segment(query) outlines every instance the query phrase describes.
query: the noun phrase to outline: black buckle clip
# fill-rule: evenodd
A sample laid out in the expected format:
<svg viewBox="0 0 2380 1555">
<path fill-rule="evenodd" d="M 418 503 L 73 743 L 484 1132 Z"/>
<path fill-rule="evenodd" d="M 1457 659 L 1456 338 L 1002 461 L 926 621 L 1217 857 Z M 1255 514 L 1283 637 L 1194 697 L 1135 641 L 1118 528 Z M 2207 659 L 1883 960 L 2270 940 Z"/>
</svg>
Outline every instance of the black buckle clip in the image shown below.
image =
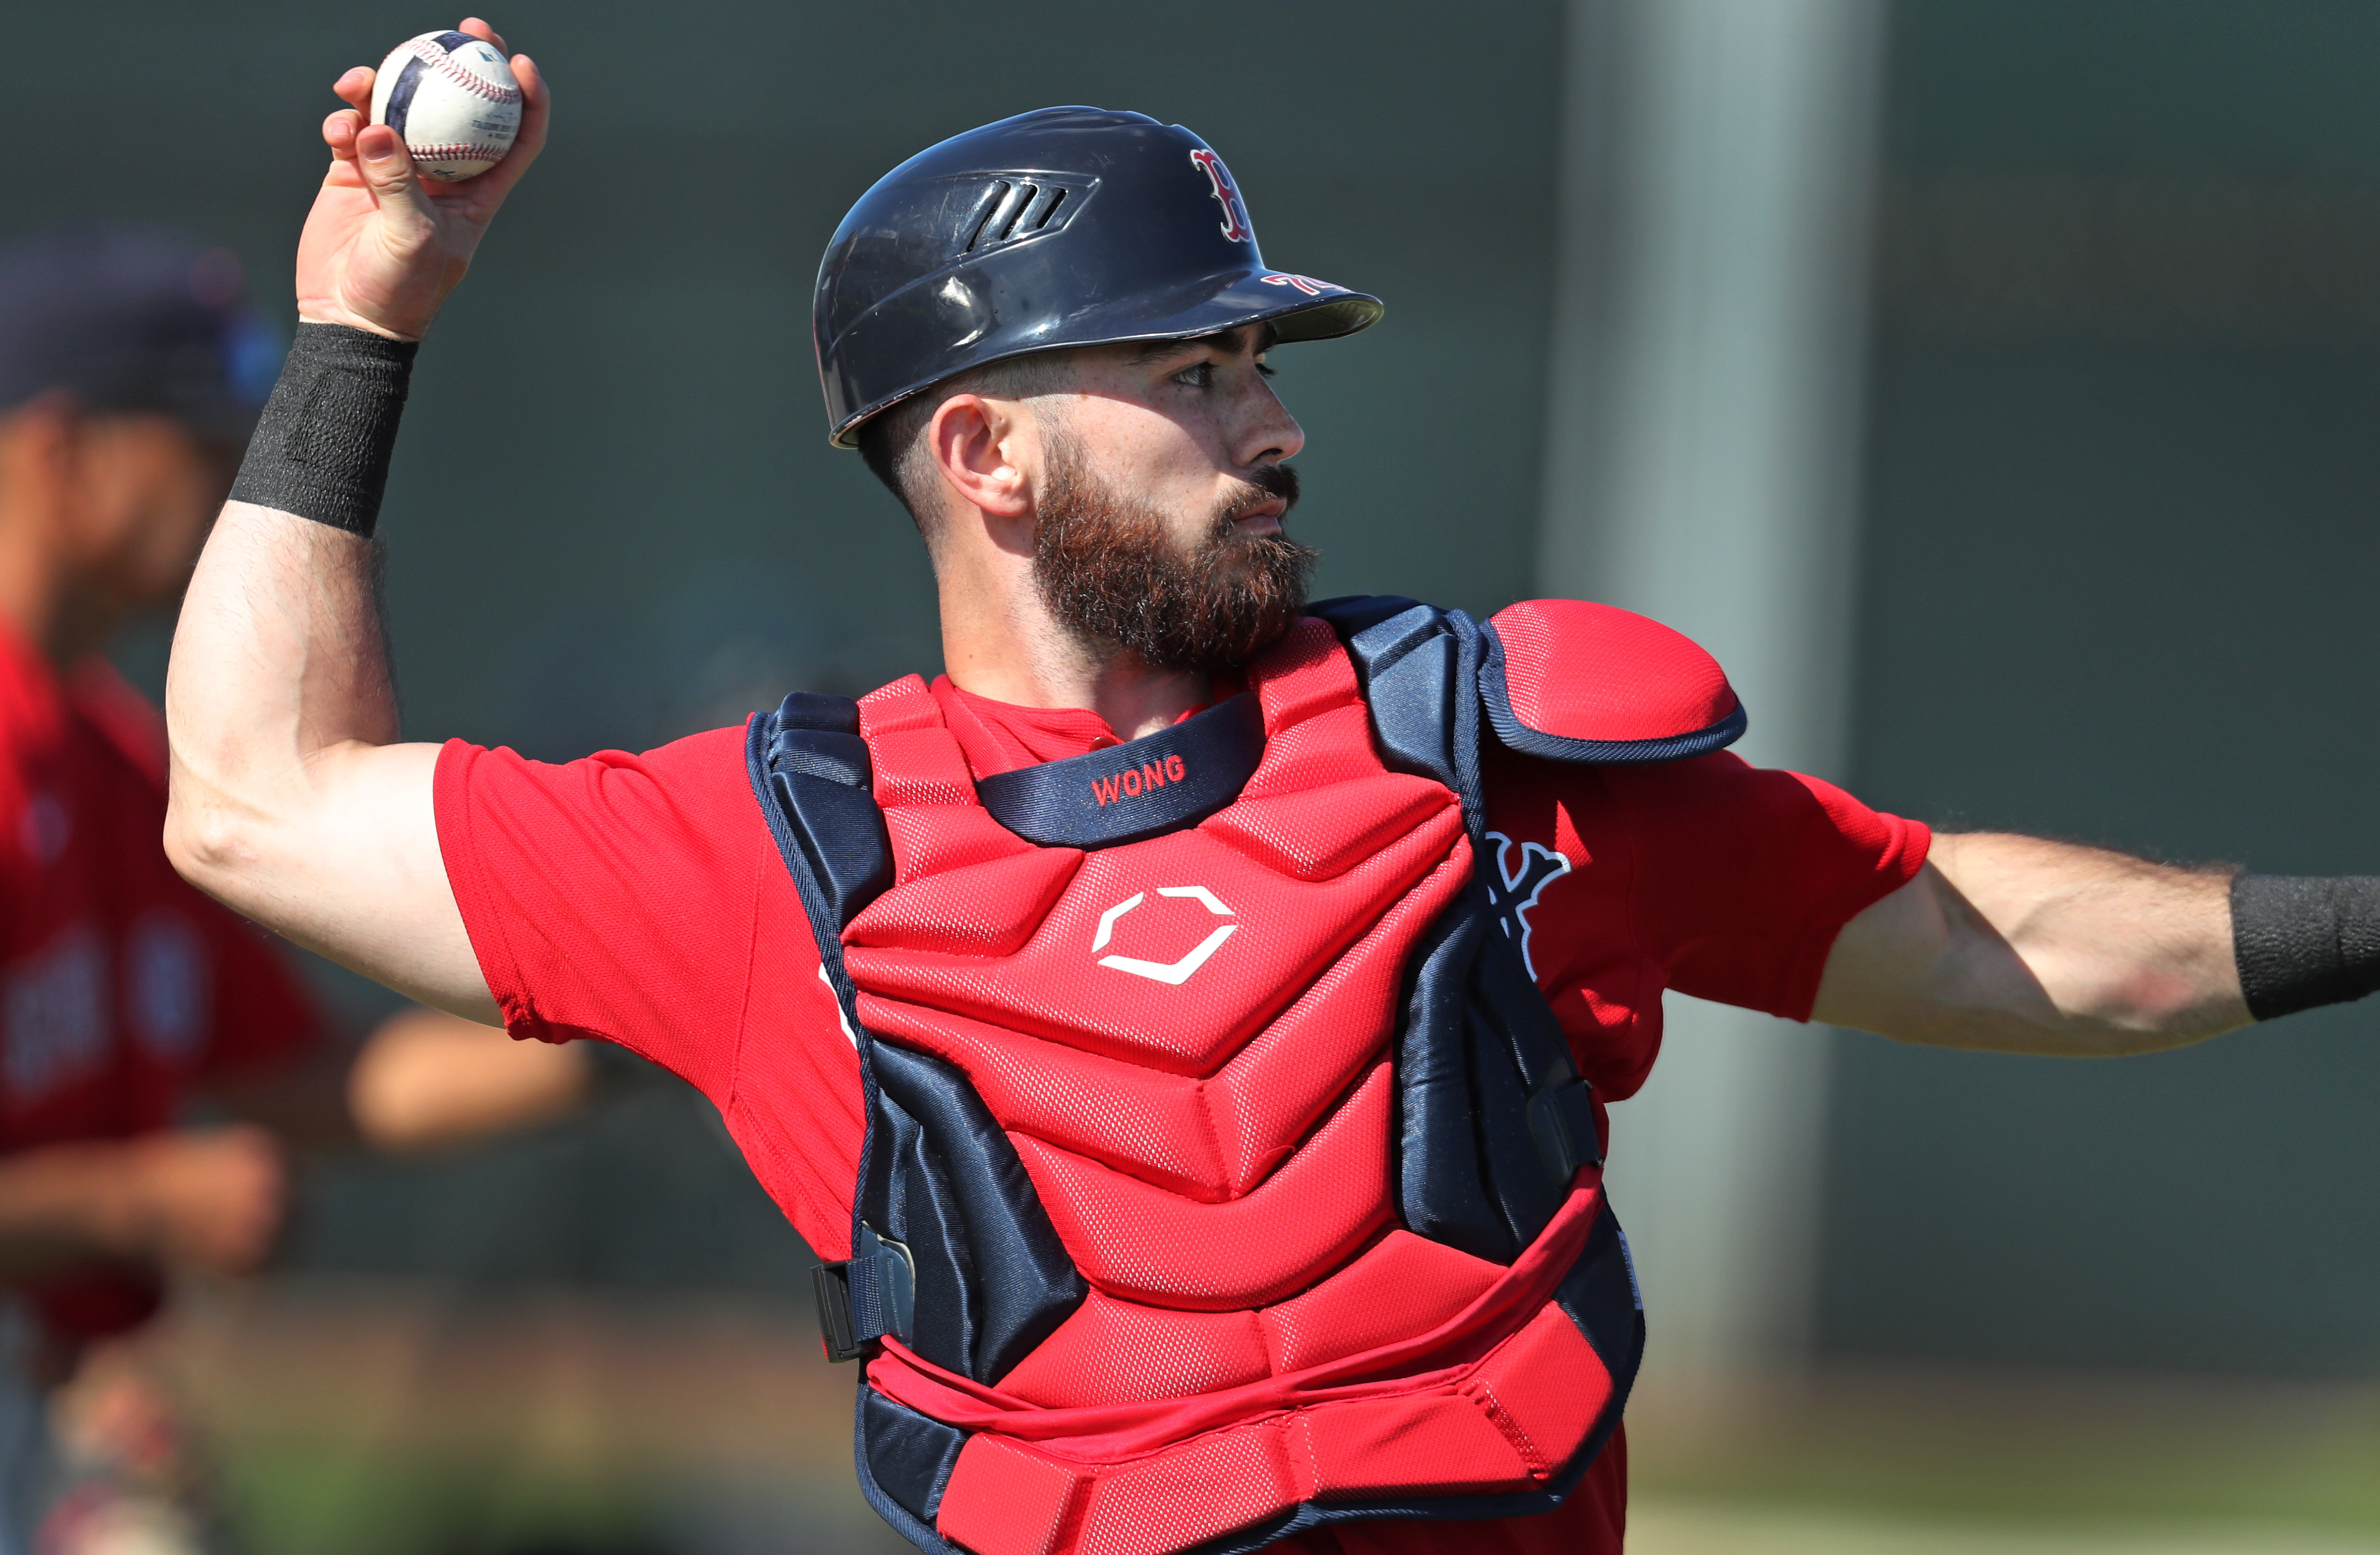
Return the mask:
<svg viewBox="0 0 2380 1555">
<path fill-rule="evenodd" d="M 825 1355 L 830 1362 L 840 1363 L 859 1359 L 867 1345 L 854 1336 L 850 1306 L 847 1263 L 821 1263 L 811 1270 Z"/>
<path fill-rule="evenodd" d="M 857 1228 L 854 1259 L 844 1262 L 820 1264 L 812 1271 L 825 1354 L 831 1362 L 843 1362 L 861 1358 L 874 1342 L 888 1335 L 906 1340 L 913 1323 L 915 1271 L 905 1246 L 880 1237 L 863 1221 Z"/>
<path fill-rule="evenodd" d="M 1574 1075 L 1531 1094 L 1526 1102 L 1527 1125 L 1541 1159 L 1551 1179 L 1567 1185 L 1582 1166 L 1602 1165 L 1602 1151 L 1592 1107 L 1592 1088 L 1586 1079 Z"/>
</svg>

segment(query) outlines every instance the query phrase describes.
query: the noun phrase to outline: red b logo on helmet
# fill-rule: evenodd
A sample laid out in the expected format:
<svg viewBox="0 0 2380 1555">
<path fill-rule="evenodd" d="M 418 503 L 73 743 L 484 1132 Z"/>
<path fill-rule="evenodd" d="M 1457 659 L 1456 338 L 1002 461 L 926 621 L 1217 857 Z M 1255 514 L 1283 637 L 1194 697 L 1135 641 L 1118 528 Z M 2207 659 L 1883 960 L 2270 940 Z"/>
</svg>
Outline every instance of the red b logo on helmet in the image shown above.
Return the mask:
<svg viewBox="0 0 2380 1555">
<path fill-rule="evenodd" d="M 1227 239 L 1236 242 L 1253 240 L 1253 228 L 1246 209 L 1227 168 L 1218 154 L 1203 147 L 1189 153 L 1191 161 L 1206 174 L 1210 181 L 1212 197 L 1222 206 L 1225 217 L 1220 228 Z"/>
</svg>

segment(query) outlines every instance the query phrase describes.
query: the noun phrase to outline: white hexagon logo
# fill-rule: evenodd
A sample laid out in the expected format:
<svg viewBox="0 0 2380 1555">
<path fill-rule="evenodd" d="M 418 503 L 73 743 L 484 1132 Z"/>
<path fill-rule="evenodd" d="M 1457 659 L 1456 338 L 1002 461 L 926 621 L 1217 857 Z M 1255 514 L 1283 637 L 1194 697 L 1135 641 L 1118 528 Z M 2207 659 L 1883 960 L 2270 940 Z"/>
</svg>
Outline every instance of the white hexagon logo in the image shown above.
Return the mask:
<svg viewBox="0 0 2380 1555">
<path fill-rule="evenodd" d="M 1192 977 L 1235 931 L 1238 924 L 1227 924 L 1218 927 L 1187 954 L 1173 963 L 1160 963 L 1115 954 L 1100 956 L 1098 965 L 1176 987 Z M 1146 901 L 1146 893 L 1137 893 L 1102 913 L 1091 948 L 1095 954 L 1108 946 L 1118 920 Z M 1204 886 L 1159 887 L 1157 895 L 1196 900 L 1216 917 L 1233 917 L 1233 912 Z"/>
</svg>

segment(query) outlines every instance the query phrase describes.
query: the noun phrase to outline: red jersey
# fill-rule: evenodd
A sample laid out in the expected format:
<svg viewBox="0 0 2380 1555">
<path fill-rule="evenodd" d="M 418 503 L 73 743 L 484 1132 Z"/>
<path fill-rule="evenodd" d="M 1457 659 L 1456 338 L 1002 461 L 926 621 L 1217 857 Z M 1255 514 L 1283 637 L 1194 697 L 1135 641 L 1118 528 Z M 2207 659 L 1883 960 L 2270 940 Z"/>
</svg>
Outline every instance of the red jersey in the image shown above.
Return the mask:
<svg viewBox="0 0 2380 1555">
<path fill-rule="evenodd" d="M 67 680 L 14 632 L 0 627 L 0 1151 L 71 1140 L 124 1137 L 169 1126 L 193 1087 L 237 1072 L 286 1064 L 307 1054 L 321 1038 L 316 1012 L 264 935 L 182 881 L 161 845 L 165 811 L 164 734 L 156 711 L 103 662 L 91 660 Z M 48 1282 L 36 1293 L 55 1325 L 86 1336 L 129 1325 L 154 1305 L 153 1283 L 131 1280 Z"/>
<path fill-rule="evenodd" d="M 555 767 L 455 742 L 441 757 L 435 803 L 446 868 L 491 989 L 516 1037 L 611 1039 L 675 1070 L 711 1097 L 763 1184 L 821 1257 L 848 1257 L 853 1193 L 864 1132 L 857 1060 L 823 978 L 808 924 L 746 776 L 742 730 L 716 730 L 638 757 L 613 752 Z M 1538 761 L 1489 747 L 1487 756 L 1488 827 L 1504 892 L 1517 904 L 1524 959 L 1570 1035 L 1580 1068 L 1605 1100 L 1634 1093 L 1658 1051 L 1663 988 L 1806 1019 L 1828 949 L 1844 921 L 1915 874 L 1929 842 L 1925 827 L 1873 812 L 1828 784 L 1716 755 L 1650 766 L 1583 767 Z M 1508 1551 L 1617 1549 L 1624 1500 L 1624 1449 L 1616 1439 L 1564 1507 L 1542 1517 L 1444 1527 L 1373 1524 L 1337 1527 L 1284 1548 L 1382 1554 L 1444 1547 Z M 958 691 L 944 678 L 933 687 L 976 778 L 1119 743 L 1089 711 L 1014 709 Z"/>
</svg>

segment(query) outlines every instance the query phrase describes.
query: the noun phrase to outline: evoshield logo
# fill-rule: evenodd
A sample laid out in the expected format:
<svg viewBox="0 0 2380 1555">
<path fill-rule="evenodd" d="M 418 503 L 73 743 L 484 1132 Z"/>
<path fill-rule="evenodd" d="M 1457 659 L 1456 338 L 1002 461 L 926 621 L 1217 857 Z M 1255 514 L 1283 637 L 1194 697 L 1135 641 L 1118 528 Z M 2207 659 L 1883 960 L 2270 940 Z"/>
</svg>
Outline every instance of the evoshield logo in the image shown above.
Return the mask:
<svg viewBox="0 0 2380 1555">
<path fill-rule="evenodd" d="M 1196 972 L 1236 930 L 1237 924 L 1225 924 L 1211 930 L 1200 942 L 1173 963 L 1163 963 L 1115 954 L 1099 955 L 1099 966 L 1177 987 Z M 1096 955 L 1110 944 L 1118 920 L 1145 903 L 1147 893 L 1137 893 L 1102 913 L 1090 950 Z M 1159 896 L 1196 901 L 1215 917 L 1234 917 L 1233 912 L 1204 886 L 1159 887 Z"/>
<path fill-rule="evenodd" d="M 1516 940 L 1523 962 L 1533 981 L 1536 976 L 1528 946 L 1534 929 L 1527 916 L 1546 886 L 1572 869 L 1569 858 L 1531 841 L 1518 845 L 1518 860 L 1507 866 L 1515 847 L 1511 838 L 1490 831 L 1485 834 L 1495 849 L 1491 869 L 1486 880 L 1492 913 L 1506 937 Z"/>
<path fill-rule="evenodd" d="M 1097 804 L 1102 808 L 1124 798 L 1135 797 L 1169 784 L 1184 782 L 1186 768 L 1182 755 L 1174 754 L 1159 760 L 1143 763 L 1141 767 L 1102 779 L 1092 779 L 1090 786 Z"/>
</svg>

